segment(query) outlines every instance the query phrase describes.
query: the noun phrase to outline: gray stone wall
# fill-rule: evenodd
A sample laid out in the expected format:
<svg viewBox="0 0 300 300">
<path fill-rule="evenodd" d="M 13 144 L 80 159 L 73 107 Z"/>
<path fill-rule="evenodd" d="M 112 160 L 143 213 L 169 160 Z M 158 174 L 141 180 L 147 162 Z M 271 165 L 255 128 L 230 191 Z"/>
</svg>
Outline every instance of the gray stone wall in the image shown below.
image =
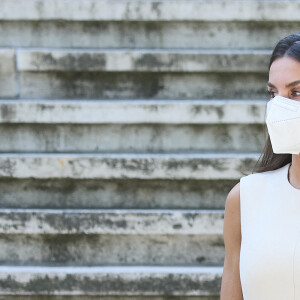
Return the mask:
<svg viewBox="0 0 300 300">
<path fill-rule="evenodd" d="M 251 172 L 263 148 L 266 136 L 265 115 L 267 97 L 268 62 L 272 49 L 280 38 L 299 30 L 299 1 L 262 1 L 160 0 L 156 1 L 126 0 L 0 0 L 0 264 L 0 300 L 53 299 L 154 300 L 215 300 L 219 298 L 224 256 L 223 227 L 225 199 L 229 191 L 242 176 Z"/>
</svg>

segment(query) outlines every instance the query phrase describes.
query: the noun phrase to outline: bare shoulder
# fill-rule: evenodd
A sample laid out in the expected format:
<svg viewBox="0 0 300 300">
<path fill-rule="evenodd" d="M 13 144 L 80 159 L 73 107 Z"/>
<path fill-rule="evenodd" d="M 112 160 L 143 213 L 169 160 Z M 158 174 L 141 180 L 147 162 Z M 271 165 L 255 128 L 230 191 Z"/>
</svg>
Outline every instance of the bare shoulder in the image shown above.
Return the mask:
<svg viewBox="0 0 300 300">
<path fill-rule="evenodd" d="M 229 251 L 238 251 L 241 239 L 241 230 L 240 209 L 240 182 L 233 186 L 229 192 L 227 196 L 225 205 L 224 228 L 224 239 L 225 245 Z"/>
<path fill-rule="evenodd" d="M 234 186 L 233 186 L 231 190 L 229 192 L 226 199 L 225 210 L 226 212 L 226 208 L 229 211 L 234 212 L 237 214 L 241 213 L 240 212 L 240 182 L 239 182 Z"/>
<path fill-rule="evenodd" d="M 239 266 L 241 239 L 240 211 L 240 181 L 230 190 L 227 196 L 225 206 L 224 225 L 223 229 L 224 233 L 225 253 L 224 267 L 223 269 L 221 291 L 221 300 L 242 300 L 243 298 L 241 284 L 240 279 Z"/>
</svg>

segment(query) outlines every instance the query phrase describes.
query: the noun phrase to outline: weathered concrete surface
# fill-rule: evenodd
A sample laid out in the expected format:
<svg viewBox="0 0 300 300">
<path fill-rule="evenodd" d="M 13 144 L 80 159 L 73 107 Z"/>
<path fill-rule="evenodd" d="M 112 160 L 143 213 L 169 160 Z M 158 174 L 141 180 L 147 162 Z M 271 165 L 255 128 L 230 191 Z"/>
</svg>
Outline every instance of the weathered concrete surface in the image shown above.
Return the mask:
<svg viewBox="0 0 300 300">
<path fill-rule="evenodd" d="M 247 124 L 240 125 L 232 124 L 197 125 L 185 124 L 174 125 L 164 124 L 97 125 L 93 124 L 86 125 L 80 124 L 73 125 L 49 124 L 26 124 L 0 124 L 0 134 L 2 143 L 0 143 L 0 152 L 53 152 L 68 153 L 72 152 L 81 153 L 107 153 L 105 152 L 118 153 L 122 152 L 131 153 L 174 153 L 183 152 L 187 153 L 202 152 L 212 152 L 216 153 L 227 152 L 260 152 L 263 148 L 265 141 L 264 131 L 266 130 L 265 125 Z"/>
<path fill-rule="evenodd" d="M 254 166 L 259 157 L 259 153 L 249 153 L 245 154 L 233 153 L 213 154 L 215 153 L 191 154 L 187 153 L 183 154 L 108 154 L 70 154 L 66 155 L 58 154 L 0 154 L 0 176 L 11 178 L 69 178 L 94 179 L 98 178 L 107 179 L 125 179 L 129 178 L 144 179 L 203 179 L 207 180 L 228 179 L 237 179 L 241 177 L 244 172 L 249 172 Z"/>
<path fill-rule="evenodd" d="M 258 157 L 258 151 L 261 146 L 264 117 L 263 105 L 243 104 L 238 109 L 235 103 L 201 103 L 193 107 L 184 105 L 187 99 L 265 99 L 268 61 L 271 49 L 279 38 L 298 30 L 300 3 L 217 1 L 136 1 L 56 0 L 52 1 L 30 0 L 0 0 L 0 47 L 47 47 L 43 50 L 19 50 L 18 63 L 20 90 L 6 97 L 37 98 L 39 102 L 17 103 L 2 106 L 0 120 L 1 151 L 21 153 L 0 155 L 0 206 L 27 207 L 28 211 L 5 211 L 0 217 L 0 265 L 40 265 L 20 270 L 10 267 L 0 269 L 0 299 L 41 299 L 49 295 L 57 295 L 56 299 L 82 298 L 124 299 L 172 299 L 171 295 L 190 300 L 216 298 L 220 291 L 221 270 L 199 277 L 191 268 L 179 271 L 179 266 L 222 265 L 224 258 L 222 227 L 224 212 L 214 211 L 204 217 L 199 208 L 223 209 L 227 193 L 244 172 L 249 173 Z M 143 274 L 109 268 L 105 272 L 73 266 L 104 265 L 139 265 Z M 188 211 L 152 212 L 120 211 L 120 207 L 129 208 L 196 208 L 198 213 L 187 218 Z M 179 100 L 180 106 L 167 106 L 163 103 L 149 103 L 144 106 L 125 106 L 133 99 L 167 99 Z M 87 103 L 77 106 L 85 99 L 128 99 L 123 108 L 96 106 L 106 103 Z M 56 102 L 41 103 L 41 99 L 74 98 L 81 100 L 69 106 Z M 24 154 L 25 151 L 40 152 L 86 152 L 83 154 Z M 102 208 L 102 211 L 65 211 L 64 207 L 83 208 Z M 170 265 L 167 273 L 152 268 L 150 272 L 146 265 Z M 133 48 L 165 48 L 166 50 L 131 50 Z M 60 270 L 41 266 L 61 265 Z M 229 51 L 212 50 L 220 47 L 234 49 Z M 164 152 L 169 154 L 152 154 L 140 152 Z M 105 151 L 102 155 L 85 153 Z M 57 211 L 50 211 L 49 207 L 57 207 Z M 208 151 L 203 154 L 186 153 Z M 61 47 L 66 50 L 48 50 Z M 257 51 L 248 48 L 270 50 Z M 122 50 L 107 50 L 122 47 Z M 170 154 L 178 150 L 181 154 Z M 124 154 L 111 154 L 118 151 Z"/>
<path fill-rule="evenodd" d="M 256 100 L 243 101 L 235 100 L 139 100 L 135 101 L 123 100 L 118 101 L 100 100 L 81 101 L 59 100 L 1 100 L 0 105 L 0 123 L 4 123 L 0 128 L 2 140 L 0 151 L 5 152 L 140 152 L 216 151 L 260 151 L 263 147 L 265 139 L 263 129 L 265 118 L 266 101 Z M 244 124 L 238 126 L 229 124 Z M 33 123 L 44 124 L 38 126 Z M 260 124 L 255 127 L 251 124 Z M 226 124 L 226 126 L 222 126 L 218 124 Z"/>
<path fill-rule="evenodd" d="M 64 235 L 46 234 L 35 235 L 26 234 L 0 235 L 0 265 L 49 265 L 72 266 L 121 265 L 134 266 L 161 265 L 174 266 L 178 265 L 195 266 L 219 266 L 223 265 L 225 253 L 223 237 L 220 235 L 197 235 L 171 234 L 138 235 L 131 234 L 127 235 L 109 234 L 62 234 Z"/>
<path fill-rule="evenodd" d="M 134 72 L 261 72 L 265 73 L 268 69 L 268 65 L 271 52 L 270 50 L 218 50 L 186 49 L 178 50 L 174 49 L 160 50 L 139 49 L 125 50 L 76 50 L 69 50 L 17 50 L 17 67 L 19 71 L 60 71 L 69 72 L 87 71 Z"/>
<path fill-rule="evenodd" d="M 224 259 L 224 246 L 222 234 L 224 215 L 223 210 L 112 210 L 63 210 L 31 209 L 25 210 L 17 209 L 11 210 L 3 208 L 0 212 L 0 264 L 30 264 L 45 264 L 90 265 L 105 264 L 172 265 L 184 264 L 189 265 L 221 265 Z"/>
<path fill-rule="evenodd" d="M 113 234 L 142 235 L 159 234 L 169 234 L 218 235 L 222 235 L 223 229 L 224 214 L 223 210 L 132 210 L 120 210 L 116 209 L 112 210 L 86 210 L 82 209 L 78 210 L 70 210 L 63 209 L 59 210 L 35 209 L 0 209 L 0 234 Z"/>
<path fill-rule="evenodd" d="M 182 296 L 187 295 L 191 296 L 204 295 L 218 295 L 220 290 L 221 283 L 221 279 L 223 268 L 219 267 L 141 267 L 71 267 L 67 268 L 49 267 L 0 267 L 0 293 L 3 295 L 27 295 L 31 294 L 50 295 L 122 295 L 146 295 L 144 296 L 175 295 Z"/>
<path fill-rule="evenodd" d="M 262 99 L 268 99 L 266 88 L 268 77 L 267 73 L 205 73 L 147 72 L 149 73 L 141 72 L 34 72 L 21 72 L 19 76 L 20 78 L 20 97 L 28 99 L 39 99 L 43 98 L 54 99 L 99 99 L 104 98 L 113 100 L 118 99 L 176 99 L 180 100 L 185 99 Z"/>
<path fill-rule="evenodd" d="M 11 49 L 0 49 L 0 98 L 6 98 L 4 97 L 12 98 L 16 96 L 17 95 L 16 84 L 15 63 L 15 50 Z"/>
<path fill-rule="evenodd" d="M 251 124 L 264 124 L 267 100 L 185 100 L 181 101 L 175 100 L 144 100 L 142 99 L 133 101 L 125 100 L 114 101 L 108 100 L 90 100 L 82 101 L 60 100 L 18 100 L 0 101 L 0 123 L 19 123 L 74 124 L 142 124 L 148 123 L 153 124 Z"/>
<path fill-rule="evenodd" d="M 234 180 L 174 180 L 176 179 L 140 180 L 130 179 L 129 181 L 121 179 L 117 180 L 85 179 L 38 179 L 2 179 L 0 181 L 0 188 L 1 192 L 0 203 L 0 207 L 21 208 L 84 208 L 133 209 L 137 208 L 146 209 L 157 209 L 161 208 L 176 209 L 224 209 L 226 196 L 232 187 L 237 183 L 238 179 Z"/>
<path fill-rule="evenodd" d="M 0 5 L 1 9 L 0 18 L 6 20 L 87 20 L 112 20 L 116 21 L 121 20 L 138 20 L 142 21 L 153 20 L 167 21 L 172 20 L 183 20 L 190 21 L 194 20 L 205 21 L 233 21 L 237 20 L 248 21 L 274 21 L 281 20 L 286 21 L 287 17 L 289 21 L 299 21 L 298 12 L 300 5 L 297 1 L 213 1 L 209 0 L 203 1 L 196 1 L 180 0 L 175 2 L 171 0 L 157 1 L 134 1 L 112 0 L 108 1 L 104 0 L 100 1 L 68 0 L 43 1 L 37 0 L 1 0 Z"/>
<path fill-rule="evenodd" d="M 100 296 L 102 300 L 219 300 L 219 296 L 170 296 L 151 296 L 150 297 L 144 296 L 132 296 L 126 297 L 128 296 Z M 99 300 L 99 296 L 89 296 L 85 295 L 81 296 L 57 296 L 59 295 L 53 296 L 34 295 L 20 296 L 9 295 L 1 296 L 0 294 L 0 300 Z"/>
<path fill-rule="evenodd" d="M 7 100 L 0 102 L 0 123 L 4 123 L 0 128 L 2 140 L 0 151 L 5 152 L 175 152 L 182 151 L 186 152 L 203 151 L 246 151 L 261 151 L 265 140 L 264 133 L 265 110 L 267 101 L 255 100 L 189 100 L 182 101 L 172 100 L 139 100 L 135 101 L 123 100 L 118 101 L 96 100 L 87 101 L 53 100 Z M 38 126 L 33 123 L 44 124 Z M 222 127 L 218 124 L 227 124 Z"/>
<path fill-rule="evenodd" d="M 191 21 L 187 22 L 181 21 L 170 21 L 166 22 L 148 21 L 115 21 L 111 22 L 103 21 L 31 21 L 6 21 L 0 20 L 0 47 L 32 47 L 55 48 L 94 48 L 98 49 L 105 48 L 175 48 L 179 49 L 186 48 L 219 49 L 217 48 L 236 49 L 272 49 L 277 41 L 293 32 L 297 32 L 300 27 L 300 21 L 287 22 L 290 20 L 271 22 L 254 22 L 234 21 L 226 22 L 218 21 L 214 22 Z"/>
</svg>

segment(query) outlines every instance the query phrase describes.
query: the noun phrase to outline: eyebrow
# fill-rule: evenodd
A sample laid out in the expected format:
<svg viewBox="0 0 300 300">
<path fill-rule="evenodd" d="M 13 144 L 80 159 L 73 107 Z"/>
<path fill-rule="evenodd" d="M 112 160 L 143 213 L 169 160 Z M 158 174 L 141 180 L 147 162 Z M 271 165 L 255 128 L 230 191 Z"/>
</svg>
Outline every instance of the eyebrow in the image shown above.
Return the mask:
<svg viewBox="0 0 300 300">
<path fill-rule="evenodd" d="M 296 80 L 298 81 L 294 81 L 286 85 L 286 88 L 294 86 L 300 84 L 300 80 Z M 267 84 L 269 87 L 276 88 L 272 83 L 268 82 Z"/>
</svg>

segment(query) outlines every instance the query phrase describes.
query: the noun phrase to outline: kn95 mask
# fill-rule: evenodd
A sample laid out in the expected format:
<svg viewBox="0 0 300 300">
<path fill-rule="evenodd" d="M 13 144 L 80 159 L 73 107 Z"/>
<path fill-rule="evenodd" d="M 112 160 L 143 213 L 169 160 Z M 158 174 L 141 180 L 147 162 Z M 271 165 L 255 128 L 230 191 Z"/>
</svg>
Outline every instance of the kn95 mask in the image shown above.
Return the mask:
<svg viewBox="0 0 300 300">
<path fill-rule="evenodd" d="M 266 118 L 266 122 L 274 154 L 275 153 L 281 153 L 300 154 L 300 101 L 294 100 L 280 96 L 276 96 L 267 102 Z"/>
</svg>

